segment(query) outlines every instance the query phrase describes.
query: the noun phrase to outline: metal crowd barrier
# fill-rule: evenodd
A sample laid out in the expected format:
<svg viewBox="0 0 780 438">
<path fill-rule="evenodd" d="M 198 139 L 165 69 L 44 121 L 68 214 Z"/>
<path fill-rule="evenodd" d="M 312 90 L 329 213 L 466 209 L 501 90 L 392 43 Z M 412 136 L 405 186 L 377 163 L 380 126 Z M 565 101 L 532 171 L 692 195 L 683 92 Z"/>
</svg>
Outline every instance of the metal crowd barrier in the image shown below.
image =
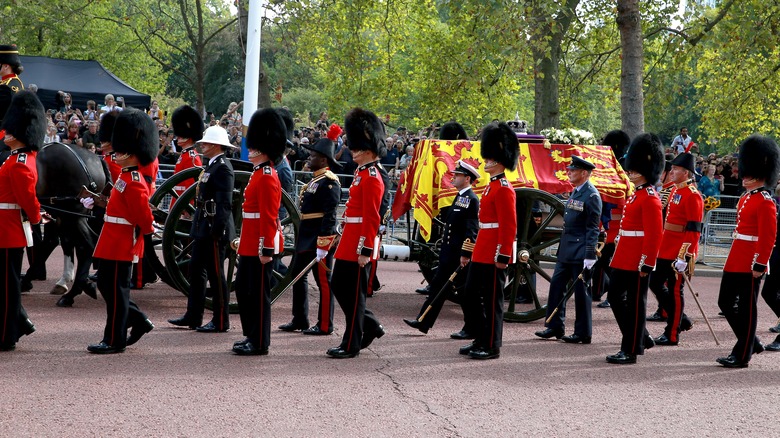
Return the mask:
<svg viewBox="0 0 780 438">
<path fill-rule="evenodd" d="M 699 253 L 699 262 L 704 263 L 705 265 L 722 268 L 732 244 L 733 240 L 732 235 L 736 227 L 737 211 L 735 208 L 717 208 L 705 213 Z"/>
</svg>

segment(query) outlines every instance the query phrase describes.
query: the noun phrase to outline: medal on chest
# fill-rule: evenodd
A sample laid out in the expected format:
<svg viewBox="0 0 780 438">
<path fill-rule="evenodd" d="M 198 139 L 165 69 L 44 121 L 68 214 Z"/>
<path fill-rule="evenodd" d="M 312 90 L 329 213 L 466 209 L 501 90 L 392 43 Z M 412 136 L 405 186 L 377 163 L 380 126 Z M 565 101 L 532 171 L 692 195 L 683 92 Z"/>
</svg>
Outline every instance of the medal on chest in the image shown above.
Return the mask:
<svg viewBox="0 0 780 438">
<path fill-rule="evenodd" d="M 319 182 L 311 182 L 308 186 L 306 190 L 307 193 L 315 193 L 319 185 Z"/>
<path fill-rule="evenodd" d="M 470 198 L 461 196 L 458 196 L 454 204 L 456 207 L 467 208 L 469 207 L 470 202 Z"/>
<path fill-rule="evenodd" d="M 570 198 L 567 204 L 567 209 L 571 209 L 576 211 L 580 211 L 580 212 L 584 210 L 584 204 L 582 201 L 573 199 Z"/>
</svg>

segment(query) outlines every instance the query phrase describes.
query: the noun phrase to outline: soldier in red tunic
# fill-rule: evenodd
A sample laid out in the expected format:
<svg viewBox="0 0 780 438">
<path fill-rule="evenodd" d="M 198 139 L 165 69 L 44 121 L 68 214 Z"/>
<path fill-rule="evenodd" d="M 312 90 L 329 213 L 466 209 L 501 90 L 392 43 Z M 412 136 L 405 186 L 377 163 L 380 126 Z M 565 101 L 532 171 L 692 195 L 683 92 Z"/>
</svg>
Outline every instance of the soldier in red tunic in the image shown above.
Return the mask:
<svg viewBox="0 0 780 438">
<path fill-rule="evenodd" d="M 618 364 L 636 364 L 636 358 L 653 345 L 645 326 L 646 308 L 649 274 L 655 267 L 663 230 L 661 201 L 654 187 L 664 168 L 664 156 L 660 140 L 653 134 L 644 133 L 635 137 L 629 148 L 624 167 L 635 188 L 635 193 L 629 198 L 624 207 L 614 255 L 611 262 L 612 276 L 608 293 L 608 299 L 622 334 L 621 350 L 616 354 L 606 357 L 607 362 Z"/>
<path fill-rule="evenodd" d="M 689 153 L 681 153 L 671 161 L 671 168 L 669 172 L 669 179 L 673 185 L 668 197 L 662 242 L 655 271 L 650 276 L 649 287 L 660 300 L 660 304 L 667 315 L 667 323 L 663 334 L 654 340 L 657 345 L 677 345 L 679 341 L 679 334 L 681 330 L 690 328 L 692 324 L 683 312 L 684 308 L 683 280 L 679 275 L 684 275 L 689 263 L 695 263 L 702 226 L 703 208 L 703 199 L 697 188 L 693 177 L 696 173 L 694 156 Z M 683 258 L 678 257 L 682 247 L 685 247 Z"/>
<path fill-rule="evenodd" d="M 101 118 L 98 134 L 100 142 L 100 151 L 109 169 L 112 184 L 116 182 L 119 177 L 122 168 L 114 159 L 113 150 L 111 142 L 115 123 L 118 116 L 118 112 L 113 111 L 103 115 Z M 87 200 L 92 198 L 83 198 Z M 85 205 L 87 208 L 91 208 L 89 206 Z"/>
<path fill-rule="evenodd" d="M 115 123 L 111 142 L 115 156 L 114 161 L 123 168 L 115 183 L 106 207 L 105 222 L 93 256 L 101 261 L 96 284 L 106 302 L 107 318 L 103 338 L 99 343 L 87 346 L 89 353 L 108 354 L 124 352 L 126 346 L 133 344 L 155 327 L 147 317 L 129 297 L 132 267 L 143 253 L 144 242 L 143 235 L 152 233 L 153 218 L 149 204 L 149 188 L 139 170 L 139 165 L 148 165 L 156 159 L 158 142 L 155 125 L 146 113 L 133 109 L 127 109 L 119 114 Z M 128 327 L 132 329 L 129 338 L 127 334 Z"/>
<path fill-rule="evenodd" d="M 379 250 L 378 232 L 381 219 L 379 212 L 385 186 L 378 168 L 378 157 L 383 155 L 385 134 L 384 126 L 374 113 L 356 107 L 346 115 L 345 126 L 347 144 L 358 167 L 352 182 L 344 216 L 344 229 L 335 254 L 335 260 L 331 281 L 333 293 L 345 315 L 346 326 L 341 344 L 328 350 L 327 355 L 336 358 L 352 358 L 358 355 L 361 349 L 366 348 L 376 339 L 385 335 L 384 328 L 365 304 L 371 265 L 371 260 L 376 260 Z"/>
<path fill-rule="evenodd" d="M 21 302 L 21 282 L 20 275 L 22 267 L 23 249 L 32 245 L 32 236 L 31 225 L 41 222 L 40 208 L 35 189 L 38 176 L 36 166 L 37 151 L 42 145 L 46 129 L 46 116 L 42 105 L 33 92 L 21 91 L 14 95 L 2 124 L 2 128 L 5 132 L 4 142 L 11 150 L 11 154 L 0 166 L 0 221 L 3 225 L 3 231 L 0 236 L 0 351 L 14 350 L 16 343 L 21 336 L 30 334 L 36 329 L 29 320 Z"/>
<path fill-rule="evenodd" d="M 266 355 L 270 344 L 271 316 L 271 283 L 273 258 L 282 252 L 284 243 L 278 214 L 281 201 L 282 189 L 274 166 L 282 158 L 287 140 L 284 120 L 274 109 L 267 108 L 254 113 L 250 121 L 246 138 L 249 159 L 254 165 L 254 169 L 244 193 L 244 202 L 242 206 L 242 226 L 238 252 L 239 258 L 235 287 L 245 339 L 234 344 L 232 351 L 239 355 Z"/>
<path fill-rule="evenodd" d="M 188 105 L 184 105 L 176 109 L 172 114 L 171 121 L 174 132 L 177 137 L 177 145 L 182 148 L 181 153 L 174 168 L 174 175 L 187 169 L 194 167 L 202 167 L 203 165 L 201 158 L 195 148 L 195 144 L 203 137 L 204 125 L 202 119 L 196 110 Z M 196 181 L 193 179 L 188 179 L 174 187 L 174 192 L 179 196 Z M 175 201 L 175 199 L 171 199 L 171 207 Z"/>
<path fill-rule="evenodd" d="M 515 170 L 519 155 L 519 146 L 516 135 L 506 123 L 495 123 L 484 127 L 481 138 L 481 156 L 485 160 L 484 169 L 490 176 L 490 181 L 482 195 L 479 212 L 479 230 L 475 243 L 471 246 L 464 242 L 460 266 L 470 263 L 467 275 L 463 308 L 465 324 L 476 331 L 474 342 L 460 348 L 460 353 L 475 359 L 490 359 L 499 357 L 502 344 L 504 290 L 508 265 L 514 262 L 517 226 L 515 190 L 505 177 L 505 169 Z"/>
<path fill-rule="evenodd" d="M 772 192 L 776 186 L 780 169 L 780 151 L 774 140 L 760 135 L 752 135 L 741 143 L 739 153 L 739 175 L 746 192 L 740 197 L 737 207 L 737 221 L 733 243 L 724 267 L 719 296 L 718 303 L 737 339 L 736 343 L 729 356 L 718 358 L 717 362 L 728 368 L 740 368 L 747 367 L 753 353 L 760 353 L 764 349 L 756 337 L 757 317 L 757 300 L 761 279 L 767 271 L 767 267 L 777 234 L 776 205 L 772 197 Z"/>
</svg>

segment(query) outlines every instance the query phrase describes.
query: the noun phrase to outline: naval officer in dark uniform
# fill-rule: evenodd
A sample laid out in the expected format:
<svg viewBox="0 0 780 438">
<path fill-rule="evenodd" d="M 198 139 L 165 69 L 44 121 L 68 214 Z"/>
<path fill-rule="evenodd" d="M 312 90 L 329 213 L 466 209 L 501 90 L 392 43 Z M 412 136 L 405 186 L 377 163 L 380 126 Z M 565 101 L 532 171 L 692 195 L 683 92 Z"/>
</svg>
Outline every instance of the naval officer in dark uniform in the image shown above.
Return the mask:
<svg viewBox="0 0 780 438">
<path fill-rule="evenodd" d="M 198 179 L 196 191 L 196 206 L 190 236 L 195 240 L 189 267 L 190 292 L 188 298 L 187 311 L 183 317 L 169 320 L 172 325 L 188 327 L 199 332 L 226 332 L 229 328 L 229 295 L 224 268 L 225 250 L 235 236 L 235 228 L 232 212 L 232 199 L 234 184 L 234 175 L 233 168 L 229 160 L 225 158 L 224 152 L 233 148 L 223 127 L 213 126 L 206 130 L 202 139 L 197 143 L 208 163 Z M 208 323 L 201 326 L 204 312 L 206 285 L 207 278 L 213 291 L 213 319 Z"/>
<path fill-rule="evenodd" d="M 480 178 L 478 170 L 464 161 L 458 161 L 457 166 L 453 171 L 452 184 L 458 191 L 452 205 L 448 207 L 442 216 L 446 218 L 442 239 L 438 268 L 432 280 L 427 297 L 415 319 L 404 319 L 405 323 L 425 334 L 434 324 L 447 297 L 446 293 L 436 299 L 438 294 L 448 281 L 450 277 L 460 264 L 460 259 L 463 243 L 467 240 L 473 244 L 479 230 L 479 200 L 470 186 Z M 476 329 L 465 327 L 463 333 L 475 333 Z M 458 274 L 464 278 L 466 274 Z M 430 305 L 431 309 L 425 314 Z M 426 317 L 421 319 L 424 312 Z"/>
<path fill-rule="evenodd" d="M 567 174 L 574 189 L 566 204 L 563 231 L 558 248 L 556 268 L 550 283 L 547 312 L 547 319 L 563 297 L 569 281 L 574 281 L 576 315 L 574 333 L 564 337 L 565 303 L 546 326 L 546 329 L 535 333 L 538 337 L 563 339 L 566 343 L 577 343 L 590 344 L 592 334 L 592 320 L 591 309 L 592 297 L 588 294 L 585 282 L 576 279 L 583 270 L 591 270 L 597 260 L 596 249 L 598 237 L 602 202 L 596 189 L 589 180 L 591 173 L 595 168 L 593 164 L 577 156 L 572 156 L 572 162 L 567 168 Z"/>
</svg>

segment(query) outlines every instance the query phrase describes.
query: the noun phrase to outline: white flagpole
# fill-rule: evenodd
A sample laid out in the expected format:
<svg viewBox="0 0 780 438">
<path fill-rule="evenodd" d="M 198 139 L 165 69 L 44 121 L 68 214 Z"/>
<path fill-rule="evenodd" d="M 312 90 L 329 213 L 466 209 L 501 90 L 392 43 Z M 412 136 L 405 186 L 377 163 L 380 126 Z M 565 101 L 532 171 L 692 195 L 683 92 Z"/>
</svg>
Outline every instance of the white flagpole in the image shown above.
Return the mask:
<svg viewBox="0 0 780 438">
<path fill-rule="evenodd" d="M 245 143 L 245 138 L 248 124 L 252 116 L 257 109 L 260 59 L 261 37 L 261 13 L 263 9 L 262 0 L 250 0 L 248 13 L 246 54 L 243 108 L 243 126 L 244 140 L 242 140 L 242 145 L 241 158 L 246 160 L 248 154 Z"/>
</svg>

